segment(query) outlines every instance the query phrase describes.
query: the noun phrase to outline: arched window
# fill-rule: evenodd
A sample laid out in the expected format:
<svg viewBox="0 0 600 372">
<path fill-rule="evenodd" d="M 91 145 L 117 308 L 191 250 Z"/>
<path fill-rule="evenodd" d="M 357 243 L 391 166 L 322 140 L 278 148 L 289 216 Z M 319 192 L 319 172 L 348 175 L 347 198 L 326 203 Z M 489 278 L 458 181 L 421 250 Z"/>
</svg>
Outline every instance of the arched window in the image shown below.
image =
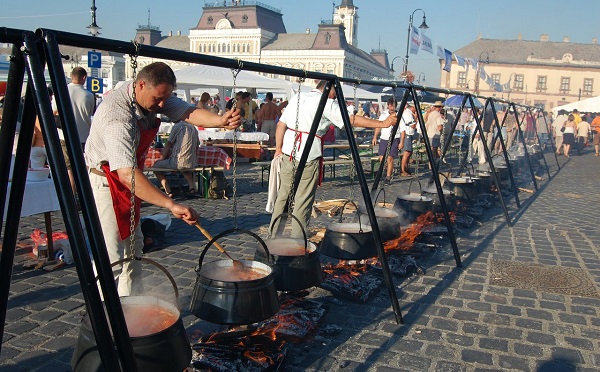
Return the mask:
<svg viewBox="0 0 600 372">
<path fill-rule="evenodd" d="M 248 21 L 248 17 L 245 13 L 242 18 L 242 23 L 247 23 Z"/>
<path fill-rule="evenodd" d="M 329 44 L 331 39 L 331 35 L 328 31 L 325 35 L 325 44 Z"/>
<path fill-rule="evenodd" d="M 226 49 L 226 44 L 224 43 L 222 43 L 221 52 L 224 53 L 225 53 L 227 48 Z"/>
</svg>

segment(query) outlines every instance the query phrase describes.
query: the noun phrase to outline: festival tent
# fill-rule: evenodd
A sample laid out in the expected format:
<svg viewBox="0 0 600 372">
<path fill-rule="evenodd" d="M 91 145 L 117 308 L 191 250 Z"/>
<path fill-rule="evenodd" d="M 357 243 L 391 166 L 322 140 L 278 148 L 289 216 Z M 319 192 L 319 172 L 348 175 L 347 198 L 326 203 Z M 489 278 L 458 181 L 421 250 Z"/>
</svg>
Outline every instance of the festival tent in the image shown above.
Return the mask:
<svg viewBox="0 0 600 372">
<path fill-rule="evenodd" d="M 464 97 L 463 95 L 454 95 L 444 101 L 444 106 L 449 107 L 460 107 L 461 104 Z M 476 98 L 473 99 L 474 103 L 477 108 L 483 108 L 483 104 Z M 469 98 L 468 100 L 467 98 L 467 100 L 465 104 L 466 109 L 471 107 Z"/>
<path fill-rule="evenodd" d="M 177 79 L 177 89 L 184 91 L 185 99 L 189 101 L 191 96 L 190 91 L 205 88 L 217 88 L 221 97 L 225 97 L 225 89 L 233 89 L 233 75 L 231 69 L 205 65 L 197 65 L 195 66 L 185 67 L 174 71 Z M 265 92 L 274 92 L 285 93 L 289 98 L 294 90 L 291 82 L 285 80 L 266 77 L 253 72 L 240 70 L 236 78 L 236 91 L 243 90 L 249 91 L 253 90 Z M 224 104 L 224 100 L 220 101 Z"/>
<path fill-rule="evenodd" d="M 556 117 L 559 110 L 565 110 L 568 112 L 572 112 L 574 108 L 581 112 L 600 113 L 600 96 L 596 96 L 598 97 L 593 97 L 589 98 L 576 102 L 571 103 L 553 108 L 554 116 Z"/>
</svg>

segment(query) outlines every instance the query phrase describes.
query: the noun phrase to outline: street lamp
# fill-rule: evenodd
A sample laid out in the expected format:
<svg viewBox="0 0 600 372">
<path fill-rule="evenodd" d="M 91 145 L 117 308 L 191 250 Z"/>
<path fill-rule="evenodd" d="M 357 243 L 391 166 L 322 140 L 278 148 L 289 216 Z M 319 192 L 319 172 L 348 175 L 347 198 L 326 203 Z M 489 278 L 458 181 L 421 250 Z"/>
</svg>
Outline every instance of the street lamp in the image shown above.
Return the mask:
<svg viewBox="0 0 600 372">
<path fill-rule="evenodd" d="M 470 79 L 467 81 L 466 88 L 466 89 L 470 89 L 469 84 L 469 82 L 473 81 L 475 84 L 475 79 Z"/>
<path fill-rule="evenodd" d="M 390 68 L 391 72 L 395 72 L 394 67 L 393 69 L 394 62 L 396 59 L 401 58 L 403 57 L 397 56 L 393 58 L 391 63 L 391 67 Z"/>
<path fill-rule="evenodd" d="M 100 34 L 99 30 L 102 29 L 96 23 L 96 11 L 97 9 L 95 5 L 95 0 L 92 0 L 91 14 L 92 16 L 92 23 L 88 26 L 87 27 L 89 30 L 89 34 L 90 34 L 95 37 L 96 36 Z"/>
<path fill-rule="evenodd" d="M 417 82 L 420 86 L 422 80 L 423 84 L 426 81 L 425 76 L 425 75 L 422 71 L 419 75 L 418 80 L 417 78 Z M 421 77 L 422 75 L 422 79 Z"/>
<path fill-rule="evenodd" d="M 413 25 L 413 19 L 415 12 L 420 11 L 424 12 L 423 13 L 423 19 L 421 24 L 419 27 L 420 29 L 425 30 L 429 28 L 427 24 L 426 23 L 426 16 L 424 10 L 423 10 L 419 8 L 414 10 L 410 16 L 409 20 L 408 31 L 407 40 L 406 53 L 403 67 L 403 71 L 404 75 L 407 72 L 408 68 L 409 51 L 410 39 L 411 32 Z"/>
<path fill-rule="evenodd" d="M 478 60 L 476 72 L 475 81 L 475 94 L 477 95 L 479 94 L 480 68 L 481 64 L 484 63 L 488 64 L 489 62 L 489 53 L 486 51 L 484 51 L 480 53 Z M 486 60 L 482 62 L 482 55 L 486 53 Z"/>
</svg>

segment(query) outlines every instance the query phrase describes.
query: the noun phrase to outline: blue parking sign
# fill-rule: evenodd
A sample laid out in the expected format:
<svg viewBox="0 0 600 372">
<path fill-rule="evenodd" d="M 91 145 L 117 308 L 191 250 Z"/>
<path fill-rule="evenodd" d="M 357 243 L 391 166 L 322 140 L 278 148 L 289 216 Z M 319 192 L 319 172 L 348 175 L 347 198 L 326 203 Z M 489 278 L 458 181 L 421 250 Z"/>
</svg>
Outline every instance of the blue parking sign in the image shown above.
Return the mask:
<svg viewBox="0 0 600 372">
<path fill-rule="evenodd" d="M 103 92 L 103 79 L 95 77 L 87 77 L 86 82 L 87 82 L 86 86 L 88 91 L 89 91 L 95 94 L 102 94 Z"/>
<path fill-rule="evenodd" d="M 101 66 L 101 52 L 89 51 L 88 52 L 88 67 L 93 68 L 100 68 Z"/>
</svg>

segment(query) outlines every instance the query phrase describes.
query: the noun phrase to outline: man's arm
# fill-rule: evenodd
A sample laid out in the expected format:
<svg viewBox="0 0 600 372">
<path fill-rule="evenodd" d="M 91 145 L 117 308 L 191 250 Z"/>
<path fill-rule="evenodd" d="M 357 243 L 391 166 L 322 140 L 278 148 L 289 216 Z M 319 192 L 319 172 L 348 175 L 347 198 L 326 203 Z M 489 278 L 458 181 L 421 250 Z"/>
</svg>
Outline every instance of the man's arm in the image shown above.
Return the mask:
<svg viewBox="0 0 600 372">
<path fill-rule="evenodd" d="M 385 128 L 396 124 L 396 116 L 395 112 L 390 114 L 385 120 L 381 121 L 374 119 L 367 118 L 363 116 L 357 115 L 350 115 L 350 122 L 355 126 L 367 128 Z"/>
<path fill-rule="evenodd" d="M 211 128 L 220 127 L 231 130 L 237 128 L 241 123 L 240 109 L 231 112 L 231 110 L 220 116 L 211 111 L 196 107 L 190 107 L 181 119 L 182 120 L 190 124 L 197 126 Z"/>
<path fill-rule="evenodd" d="M 278 121 L 276 128 L 276 147 L 275 151 L 274 156 L 277 156 L 283 154 L 282 150 L 284 135 L 287 129 L 287 124 L 281 121 Z"/>
</svg>

